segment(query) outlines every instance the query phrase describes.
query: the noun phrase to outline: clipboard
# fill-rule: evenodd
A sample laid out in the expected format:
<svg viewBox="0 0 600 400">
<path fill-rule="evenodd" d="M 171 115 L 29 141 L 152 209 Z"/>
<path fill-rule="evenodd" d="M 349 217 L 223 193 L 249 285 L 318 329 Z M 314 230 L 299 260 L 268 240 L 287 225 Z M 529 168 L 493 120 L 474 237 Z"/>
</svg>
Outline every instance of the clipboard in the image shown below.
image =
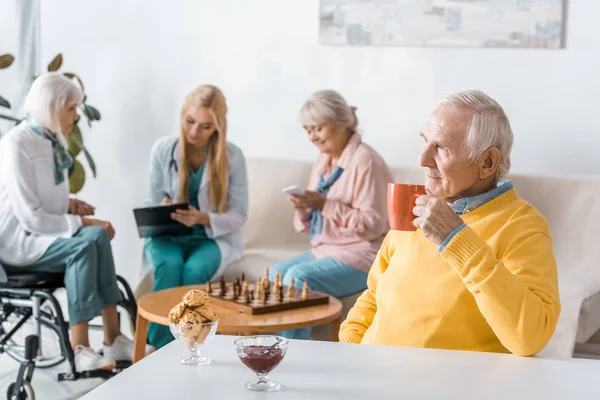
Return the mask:
<svg viewBox="0 0 600 400">
<path fill-rule="evenodd" d="M 179 209 L 189 209 L 189 203 L 177 203 L 179 204 L 161 205 L 153 206 L 149 207 L 137 208 L 133 210 L 138 230 L 139 238 L 145 238 L 159 236 L 175 236 L 192 235 L 193 231 L 193 227 L 188 227 L 172 219 L 170 214 Z"/>
</svg>

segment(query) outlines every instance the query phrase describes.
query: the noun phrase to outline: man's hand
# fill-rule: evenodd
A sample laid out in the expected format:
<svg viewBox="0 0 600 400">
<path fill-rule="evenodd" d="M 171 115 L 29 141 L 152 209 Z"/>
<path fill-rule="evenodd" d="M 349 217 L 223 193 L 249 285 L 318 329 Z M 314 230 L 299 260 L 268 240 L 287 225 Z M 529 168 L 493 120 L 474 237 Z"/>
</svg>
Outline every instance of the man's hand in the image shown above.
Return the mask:
<svg viewBox="0 0 600 400">
<path fill-rule="evenodd" d="M 81 216 L 85 216 L 94 215 L 95 207 L 92 206 L 81 200 L 71 198 L 69 201 L 69 213 L 75 215 Z"/>
<path fill-rule="evenodd" d="M 431 241 L 439 246 L 443 243 L 446 238 L 457 228 L 464 222 L 459 218 L 446 202 L 433 196 L 429 190 L 425 190 L 427 194 L 421 196 L 416 199 L 416 205 L 413 209 L 413 214 L 418 217 L 414 219 L 413 224 L 422 230 L 424 235 Z"/>
<path fill-rule="evenodd" d="M 189 209 L 178 209 L 173 213 L 171 213 L 171 218 L 176 221 L 188 227 L 192 227 L 195 225 L 202 225 L 206 226 L 210 225 L 210 221 L 208 213 L 200 211 L 190 206 Z"/>
<path fill-rule="evenodd" d="M 326 198 L 318 192 L 310 191 L 305 191 L 304 196 L 290 195 L 288 196 L 288 200 L 295 208 L 300 209 L 311 209 L 322 210 L 324 206 Z"/>
<path fill-rule="evenodd" d="M 107 230 L 109 237 L 112 241 L 115 235 L 115 231 L 111 223 L 109 222 L 91 218 L 87 218 L 85 216 L 82 220 L 83 226 L 98 226 L 106 230 Z"/>
</svg>

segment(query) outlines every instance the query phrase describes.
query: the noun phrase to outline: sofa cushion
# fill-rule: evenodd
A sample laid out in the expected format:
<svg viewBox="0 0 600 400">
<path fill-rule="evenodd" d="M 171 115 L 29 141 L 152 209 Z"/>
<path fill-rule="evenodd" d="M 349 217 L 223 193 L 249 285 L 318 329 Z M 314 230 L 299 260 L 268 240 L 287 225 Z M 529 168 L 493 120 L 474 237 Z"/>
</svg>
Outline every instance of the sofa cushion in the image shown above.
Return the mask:
<svg viewBox="0 0 600 400">
<path fill-rule="evenodd" d="M 578 324 L 576 343 L 583 343 L 589 340 L 600 328 L 600 292 L 589 297 L 583 301 L 579 317 L 579 326 Z"/>
</svg>

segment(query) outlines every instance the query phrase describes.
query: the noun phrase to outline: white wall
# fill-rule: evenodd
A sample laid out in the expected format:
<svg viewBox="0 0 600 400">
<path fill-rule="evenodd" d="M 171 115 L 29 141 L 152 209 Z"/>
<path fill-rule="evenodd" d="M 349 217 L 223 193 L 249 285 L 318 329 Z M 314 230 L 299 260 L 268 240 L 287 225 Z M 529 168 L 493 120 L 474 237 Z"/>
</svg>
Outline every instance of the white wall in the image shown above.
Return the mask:
<svg viewBox="0 0 600 400">
<path fill-rule="evenodd" d="M 134 282 L 140 254 L 131 208 L 141 203 L 146 188 L 148 153 L 155 138 L 178 132 L 178 110 L 186 92 L 198 84 L 211 82 L 223 88 L 230 106 L 230 139 L 239 144 L 248 156 L 280 157 L 312 160 L 315 154 L 295 118 L 302 101 L 315 89 L 332 88 L 341 91 L 358 109 L 365 140 L 379 150 L 391 165 L 415 167 L 420 145 L 418 134 L 437 96 L 445 92 L 474 87 L 485 90 L 505 106 L 516 134 L 512 171 L 541 173 L 600 174 L 597 150 L 600 146 L 600 121 L 597 110 L 600 93 L 600 37 L 597 33 L 600 1 L 570 0 L 566 50 L 440 49 L 423 48 L 327 47 L 318 45 L 318 0 L 147 0 L 143 2 L 109 0 L 97 1 L 55 0 L 42 2 L 42 58 L 46 64 L 58 51 L 64 53 L 65 69 L 79 73 L 85 82 L 90 103 L 101 111 L 104 118 L 84 138 L 99 164 L 99 179 L 89 180 L 82 195 L 98 207 L 99 215 L 114 222 L 118 231 L 114 246 L 119 271 Z"/>
</svg>

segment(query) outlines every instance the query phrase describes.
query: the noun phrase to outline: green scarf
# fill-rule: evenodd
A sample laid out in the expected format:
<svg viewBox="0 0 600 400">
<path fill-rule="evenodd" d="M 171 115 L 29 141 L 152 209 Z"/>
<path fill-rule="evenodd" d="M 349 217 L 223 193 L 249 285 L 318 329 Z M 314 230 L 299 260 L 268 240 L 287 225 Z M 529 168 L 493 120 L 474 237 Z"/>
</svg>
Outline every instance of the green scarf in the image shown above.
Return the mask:
<svg viewBox="0 0 600 400">
<path fill-rule="evenodd" d="M 52 145 L 55 168 L 54 173 L 56 186 L 64 182 L 64 170 L 72 167 L 74 163 L 73 159 L 58 139 L 57 135 L 52 132 L 48 129 L 41 126 L 30 117 L 28 117 L 27 122 L 34 132 L 50 141 Z"/>
</svg>

